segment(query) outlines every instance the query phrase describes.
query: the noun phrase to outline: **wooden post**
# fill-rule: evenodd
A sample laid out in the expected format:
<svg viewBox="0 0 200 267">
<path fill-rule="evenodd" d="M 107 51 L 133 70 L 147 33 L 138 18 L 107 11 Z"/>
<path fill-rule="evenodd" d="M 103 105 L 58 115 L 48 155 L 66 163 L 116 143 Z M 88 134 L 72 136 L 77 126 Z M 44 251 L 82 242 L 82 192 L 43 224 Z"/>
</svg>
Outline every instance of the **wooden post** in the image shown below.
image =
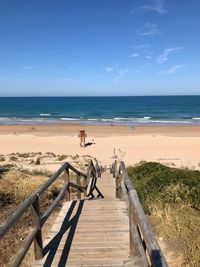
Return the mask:
<svg viewBox="0 0 200 267">
<path fill-rule="evenodd" d="M 80 186 L 80 176 L 81 175 L 77 174 L 77 185 Z M 77 199 L 81 199 L 81 193 L 79 189 L 77 192 Z"/>
<path fill-rule="evenodd" d="M 130 233 L 130 256 L 132 257 L 137 256 L 137 248 L 135 243 L 133 239 L 132 232 L 131 234 L 132 227 L 132 225 L 135 229 L 137 225 L 137 221 L 135 213 L 134 206 L 131 200 L 130 195 L 129 198 L 129 217 Z"/>
<path fill-rule="evenodd" d="M 32 220 L 33 226 L 38 229 L 37 235 L 36 236 L 34 240 L 34 241 L 35 259 L 38 260 L 42 258 L 43 258 L 43 252 L 42 235 L 41 226 L 40 215 L 39 200 L 39 196 L 38 196 L 35 201 L 31 206 Z"/>
<path fill-rule="evenodd" d="M 85 189 L 84 192 L 84 197 L 87 197 L 87 178 L 84 178 L 84 183 L 83 181 Z"/>
<path fill-rule="evenodd" d="M 64 179 L 66 184 L 69 184 L 70 177 L 69 176 L 69 168 L 66 168 L 64 171 Z M 67 188 L 65 195 L 65 199 L 66 201 L 70 201 L 70 190 L 68 186 L 68 190 Z"/>
<path fill-rule="evenodd" d="M 120 182 L 119 175 L 115 178 L 116 182 L 116 198 L 120 199 Z"/>
</svg>

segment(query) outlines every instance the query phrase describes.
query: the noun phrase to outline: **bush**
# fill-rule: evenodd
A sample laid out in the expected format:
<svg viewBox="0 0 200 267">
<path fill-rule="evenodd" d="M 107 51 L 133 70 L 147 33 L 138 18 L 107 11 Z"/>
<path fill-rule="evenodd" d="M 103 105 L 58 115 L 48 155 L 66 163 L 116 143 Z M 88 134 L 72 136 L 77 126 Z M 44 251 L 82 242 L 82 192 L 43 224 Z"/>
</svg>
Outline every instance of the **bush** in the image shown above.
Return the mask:
<svg viewBox="0 0 200 267">
<path fill-rule="evenodd" d="M 38 157 L 35 162 L 35 165 L 40 165 L 41 164 L 41 160 L 40 157 Z"/>
<path fill-rule="evenodd" d="M 4 162 L 5 160 L 6 159 L 2 156 L 0 156 L 0 162 Z"/>
<path fill-rule="evenodd" d="M 61 161 L 67 158 L 67 155 L 61 155 L 58 157 L 58 161 Z"/>
<path fill-rule="evenodd" d="M 135 187 L 146 212 L 150 213 L 148 205 L 149 201 L 152 203 L 160 202 L 160 201 L 164 204 L 168 203 L 173 204 L 180 202 L 180 201 L 186 204 L 195 209 L 200 211 L 200 172 L 196 170 L 182 169 L 172 168 L 153 162 L 144 162 L 134 167 L 129 167 L 128 172 L 133 181 Z"/>
<path fill-rule="evenodd" d="M 134 167 L 129 167 L 128 170 L 129 176 L 132 178 L 135 189 L 136 189 L 142 205 L 147 214 L 150 214 L 150 221 L 154 224 L 157 234 L 171 241 L 169 243 L 178 244 L 183 252 L 185 262 L 180 266 L 187 266 L 194 267 L 199 266 L 200 258 L 200 237 L 199 233 L 200 217 L 200 172 L 195 170 L 171 168 L 154 162 L 143 162 Z"/>
</svg>

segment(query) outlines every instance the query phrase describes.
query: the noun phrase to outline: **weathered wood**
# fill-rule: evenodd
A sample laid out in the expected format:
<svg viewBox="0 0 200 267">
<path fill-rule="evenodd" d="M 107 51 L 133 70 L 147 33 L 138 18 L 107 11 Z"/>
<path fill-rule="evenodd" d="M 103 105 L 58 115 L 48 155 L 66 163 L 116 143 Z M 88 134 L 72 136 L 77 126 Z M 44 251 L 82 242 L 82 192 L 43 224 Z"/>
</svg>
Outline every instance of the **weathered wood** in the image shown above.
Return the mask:
<svg viewBox="0 0 200 267">
<path fill-rule="evenodd" d="M 87 180 L 87 176 L 83 181 L 83 185 L 85 189 L 84 190 L 84 197 L 87 197 L 87 184 L 88 186 Z"/>
<path fill-rule="evenodd" d="M 31 207 L 33 224 L 35 228 L 26 238 L 22 246 L 17 254 L 15 259 L 11 264 L 11 266 L 19 266 L 27 252 L 34 239 L 35 249 L 35 255 L 36 259 L 40 259 L 43 255 L 42 233 L 41 230 L 42 226 L 59 203 L 65 195 L 67 200 L 70 200 L 69 189 L 70 186 L 75 188 L 79 190 L 78 196 L 81 197 L 80 192 L 82 192 L 86 189 L 87 181 L 90 177 L 87 175 L 81 172 L 68 163 L 64 163 L 58 170 L 55 174 L 52 175 L 46 183 L 41 186 L 28 197 L 17 209 L 14 213 L 10 215 L 4 223 L 0 225 L 0 237 L 6 234 L 9 229 L 22 215 L 29 207 Z M 64 176 L 65 182 L 63 187 L 56 198 L 48 209 L 44 213 L 40 219 L 39 200 L 39 196 L 59 177 L 62 172 L 64 172 Z M 70 182 L 69 173 L 69 169 L 77 174 L 77 185 Z M 96 172 L 92 160 L 88 168 L 88 174 L 92 175 Z M 81 176 L 84 177 L 85 182 L 85 186 L 81 187 L 80 182 Z"/>
<path fill-rule="evenodd" d="M 166 267 L 168 266 L 164 256 L 152 231 L 149 226 L 143 209 L 141 205 L 136 191 L 126 170 L 124 162 L 120 162 L 120 172 L 122 173 L 124 180 L 124 184 L 128 195 L 129 193 L 129 208 L 130 230 L 130 247 L 131 255 L 135 255 L 138 248 L 138 237 L 140 242 L 143 246 L 143 251 L 147 250 L 151 263 L 153 267 Z M 140 228 L 141 233 L 138 232 Z M 139 249 L 141 251 L 141 245 Z M 133 240 L 133 235 L 135 237 Z M 143 241 L 141 238 L 142 235 Z"/>
<path fill-rule="evenodd" d="M 115 178 L 116 178 L 118 174 L 117 161 L 116 159 L 114 162 L 113 176 Z"/>
<path fill-rule="evenodd" d="M 77 186 L 81 187 L 80 178 L 80 176 L 81 175 L 77 174 L 77 182 L 76 180 Z M 79 189 L 77 192 L 77 199 L 81 199 L 81 192 Z"/>
<path fill-rule="evenodd" d="M 69 179 L 70 181 L 69 172 L 69 168 L 66 168 L 64 171 L 64 177 L 65 185 L 69 185 Z M 65 192 L 65 201 L 70 201 L 70 193 L 69 186 L 68 186 L 66 191 Z"/>
<path fill-rule="evenodd" d="M 130 259 L 129 254 L 130 249 L 129 244 L 129 221 L 125 202 L 115 199 L 115 181 L 111 177 L 111 175 L 103 174 L 101 178 L 98 181 L 98 186 L 103 193 L 104 193 L 105 199 L 97 198 L 91 201 L 87 200 L 74 201 L 76 204 L 67 221 L 63 223 L 63 221 L 70 209 L 69 202 L 64 203 L 63 207 L 49 233 L 48 238 L 44 243 L 50 249 L 52 253 L 55 251 L 55 256 L 49 263 L 44 256 L 43 261 L 36 262 L 35 266 L 89 266 L 126 266 Z M 50 240 L 55 240 L 63 226 L 63 225 L 69 225 L 64 232 L 63 238 L 58 243 L 54 242 Z M 82 205 L 82 209 L 80 212 L 80 205 Z M 69 238 L 73 236 L 73 240 Z"/>
<path fill-rule="evenodd" d="M 32 203 L 31 209 L 32 219 L 33 227 L 38 229 L 36 230 L 38 230 L 34 240 L 34 247 L 35 255 L 35 259 L 41 259 L 43 257 L 43 253 L 42 236 L 41 226 L 40 213 L 39 198 L 38 196 L 33 204 Z"/>
<path fill-rule="evenodd" d="M 145 252 L 140 239 L 137 229 L 135 225 L 132 225 L 130 229 L 130 240 L 131 248 L 130 246 L 131 257 L 134 261 L 135 265 L 136 263 L 138 267 L 148 267 L 149 265 Z M 134 247 L 133 245 L 134 243 Z"/>
<path fill-rule="evenodd" d="M 67 166 L 68 164 L 66 163 L 62 165 L 62 167 L 53 175 L 52 175 L 46 183 L 40 187 L 35 191 L 18 207 L 15 212 L 10 215 L 5 222 L 0 225 L 0 237 L 2 237 L 9 229 L 21 216 L 26 210 L 28 208 L 32 205 L 38 196 L 39 195 L 45 191 L 59 176 Z"/>
<path fill-rule="evenodd" d="M 154 235 L 148 223 L 147 222 L 146 217 L 143 210 L 138 198 L 137 193 L 133 188 L 129 193 L 130 198 L 135 208 L 135 213 L 137 217 L 137 220 L 141 230 L 147 249 L 149 256 L 151 260 L 152 266 L 156 266 L 154 267 L 160 266 L 164 267 L 167 266 L 167 263 L 162 252 Z"/>
<path fill-rule="evenodd" d="M 74 172 L 75 173 L 85 178 L 88 176 L 86 174 L 81 172 L 71 165 L 72 164 L 67 163 L 68 168 Z M 92 163 L 93 165 L 93 162 Z"/>
</svg>

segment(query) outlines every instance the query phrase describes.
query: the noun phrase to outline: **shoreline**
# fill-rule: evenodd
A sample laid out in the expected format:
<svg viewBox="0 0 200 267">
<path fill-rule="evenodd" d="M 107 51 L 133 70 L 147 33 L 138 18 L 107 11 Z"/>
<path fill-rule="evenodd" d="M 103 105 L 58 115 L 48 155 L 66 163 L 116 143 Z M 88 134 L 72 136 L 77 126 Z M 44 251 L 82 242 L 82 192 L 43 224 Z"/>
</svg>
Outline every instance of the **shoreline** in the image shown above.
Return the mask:
<svg viewBox="0 0 200 267">
<path fill-rule="evenodd" d="M 106 126 L 108 125 L 83 125 L 72 123 L 54 123 L 46 125 L 37 124 L 29 125 L 0 125 L 0 135 L 11 134 L 30 134 L 42 136 L 52 136 L 56 134 L 61 136 L 72 135 L 78 135 L 78 131 L 82 129 L 86 130 L 87 133 L 92 135 L 96 137 L 116 136 L 127 135 L 125 136 L 140 135 L 146 135 L 153 134 L 165 136 L 195 136 L 200 137 L 200 126 L 140 126 L 134 126 L 112 125 Z"/>
<path fill-rule="evenodd" d="M 83 126 L 76 124 L 63 123 L 63 124 L 24 126 L 20 125 L 14 126 L 0 126 L 0 154 L 39 152 L 45 153 L 50 152 L 61 155 L 77 155 L 81 156 L 88 155 L 99 160 L 102 164 L 109 165 L 116 159 L 119 161 L 123 160 L 126 165 L 132 165 L 142 161 L 155 161 L 167 165 L 177 167 L 185 167 L 199 169 L 200 165 L 199 153 L 200 149 L 200 126 L 173 126 L 167 127 L 161 126 L 157 127 L 153 126 L 128 127 L 120 126 Z M 79 144 L 78 131 L 84 129 L 87 134 L 86 143 L 88 143 L 87 147 L 81 148 Z"/>
</svg>

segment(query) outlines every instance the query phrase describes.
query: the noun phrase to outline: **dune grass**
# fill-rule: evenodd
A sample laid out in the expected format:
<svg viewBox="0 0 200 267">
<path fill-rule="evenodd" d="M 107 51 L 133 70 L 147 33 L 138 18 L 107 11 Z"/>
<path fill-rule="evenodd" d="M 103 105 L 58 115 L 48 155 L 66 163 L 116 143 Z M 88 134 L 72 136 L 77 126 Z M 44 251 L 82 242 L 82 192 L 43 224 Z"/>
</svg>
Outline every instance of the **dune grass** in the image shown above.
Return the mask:
<svg viewBox="0 0 200 267">
<path fill-rule="evenodd" d="M 168 240 L 172 241 L 175 247 L 177 243 L 183 252 L 185 258 L 184 261 L 184 266 L 193 267 L 200 266 L 200 237 L 199 233 L 200 217 L 200 171 L 195 170 L 171 168 L 154 162 L 142 162 L 136 166 L 128 168 L 128 172 L 133 181 L 135 187 L 146 214 L 150 215 L 150 219 L 158 235 L 163 237 Z"/>
<path fill-rule="evenodd" d="M 2 174 L 0 178 L 0 207 L 1 211 L 0 216 L 0 224 L 12 213 L 16 210 L 16 209 L 28 196 L 49 179 L 50 173 L 46 171 L 38 170 L 29 171 L 27 170 L 14 168 L 12 167 L 6 167 L 7 171 Z M 17 222 L 9 231 L 0 241 L 0 248 L 1 246 L 0 255 L 0 266 L 8 266 L 8 263 L 12 257 L 16 254 L 20 247 L 24 239 L 27 235 L 29 233 L 32 221 L 29 208 L 22 216 Z M 56 197 L 60 191 L 64 183 L 62 175 L 40 196 L 40 208 L 42 214 Z M 21 266 L 31 266 L 25 263 Z M 1 168 L 5 168 L 5 166 Z M 73 177 L 70 179 L 74 179 Z"/>
</svg>

